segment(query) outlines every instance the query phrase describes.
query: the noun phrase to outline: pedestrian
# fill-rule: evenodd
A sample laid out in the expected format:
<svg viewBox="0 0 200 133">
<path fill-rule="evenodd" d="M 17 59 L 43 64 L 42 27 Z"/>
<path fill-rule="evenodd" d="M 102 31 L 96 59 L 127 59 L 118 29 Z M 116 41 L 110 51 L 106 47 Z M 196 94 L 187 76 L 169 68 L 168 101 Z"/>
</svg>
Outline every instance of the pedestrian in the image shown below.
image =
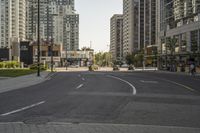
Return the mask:
<svg viewBox="0 0 200 133">
<path fill-rule="evenodd" d="M 195 74 L 195 67 L 194 63 L 191 63 L 190 66 L 190 74 L 193 75 Z"/>
</svg>

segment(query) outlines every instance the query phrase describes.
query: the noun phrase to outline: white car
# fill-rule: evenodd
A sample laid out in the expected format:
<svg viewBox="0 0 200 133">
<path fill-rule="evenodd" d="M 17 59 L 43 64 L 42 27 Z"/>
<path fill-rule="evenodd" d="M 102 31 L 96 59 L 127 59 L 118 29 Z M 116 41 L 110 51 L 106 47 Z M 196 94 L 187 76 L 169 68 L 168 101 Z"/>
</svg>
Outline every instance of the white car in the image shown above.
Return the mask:
<svg viewBox="0 0 200 133">
<path fill-rule="evenodd" d="M 74 68 L 78 68 L 80 66 L 78 65 L 72 65 L 69 67 Z"/>
<path fill-rule="evenodd" d="M 124 64 L 120 67 L 123 68 L 128 68 L 128 65 L 126 64 Z"/>
</svg>

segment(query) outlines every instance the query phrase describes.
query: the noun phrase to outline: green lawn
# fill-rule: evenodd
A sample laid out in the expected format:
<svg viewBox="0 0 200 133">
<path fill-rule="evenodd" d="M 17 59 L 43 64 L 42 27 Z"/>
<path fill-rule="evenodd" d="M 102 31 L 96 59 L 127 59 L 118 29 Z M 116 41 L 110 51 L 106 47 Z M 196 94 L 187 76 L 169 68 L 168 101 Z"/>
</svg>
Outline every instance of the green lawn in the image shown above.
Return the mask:
<svg viewBox="0 0 200 133">
<path fill-rule="evenodd" d="M 0 69 L 0 77 L 16 77 L 25 75 L 32 74 L 37 72 L 37 70 L 23 69 Z"/>
</svg>

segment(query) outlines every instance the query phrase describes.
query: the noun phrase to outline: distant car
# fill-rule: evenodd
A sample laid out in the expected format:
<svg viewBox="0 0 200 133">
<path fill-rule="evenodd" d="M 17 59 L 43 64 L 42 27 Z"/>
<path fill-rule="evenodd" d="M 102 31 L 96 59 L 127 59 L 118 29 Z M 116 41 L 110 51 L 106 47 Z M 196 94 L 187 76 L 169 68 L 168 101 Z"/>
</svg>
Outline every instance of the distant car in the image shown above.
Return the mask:
<svg viewBox="0 0 200 133">
<path fill-rule="evenodd" d="M 124 64 L 120 66 L 122 67 L 120 68 L 126 68 L 130 67 L 126 64 Z"/>
<path fill-rule="evenodd" d="M 135 69 L 134 65 L 129 65 L 128 70 L 135 70 Z"/>
<path fill-rule="evenodd" d="M 74 68 L 78 68 L 80 66 L 78 65 L 72 65 L 69 67 Z"/>
<path fill-rule="evenodd" d="M 113 67 L 113 71 L 119 71 L 119 66 L 118 65 L 114 65 Z"/>
</svg>

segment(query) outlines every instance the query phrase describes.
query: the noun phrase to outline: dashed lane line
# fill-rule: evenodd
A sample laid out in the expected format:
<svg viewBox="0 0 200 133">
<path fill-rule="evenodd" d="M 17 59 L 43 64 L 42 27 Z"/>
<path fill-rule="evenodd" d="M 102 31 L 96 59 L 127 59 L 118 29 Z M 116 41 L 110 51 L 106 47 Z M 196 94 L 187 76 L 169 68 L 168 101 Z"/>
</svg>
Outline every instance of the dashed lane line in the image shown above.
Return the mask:
<svg viewBox="0 0 200 133">
<path fill-rule="evenodd" d="M 22 108 L 8 112 L 0 115 L 1 116 L 6 116 L 16 113 L 21 112 L 25 110 L 27 110 L 34 107 L 38 106 L 45 103 L 45 101 L 41 101 L 41 102 L 36 103 Z"/>
<path fill-rule="evenodd" d="M 80 84 L 80 85 L 76 87 L 76 89 L 80 89 L 81 88 L 85 85 L 84 84 Z"/>
</svg>

